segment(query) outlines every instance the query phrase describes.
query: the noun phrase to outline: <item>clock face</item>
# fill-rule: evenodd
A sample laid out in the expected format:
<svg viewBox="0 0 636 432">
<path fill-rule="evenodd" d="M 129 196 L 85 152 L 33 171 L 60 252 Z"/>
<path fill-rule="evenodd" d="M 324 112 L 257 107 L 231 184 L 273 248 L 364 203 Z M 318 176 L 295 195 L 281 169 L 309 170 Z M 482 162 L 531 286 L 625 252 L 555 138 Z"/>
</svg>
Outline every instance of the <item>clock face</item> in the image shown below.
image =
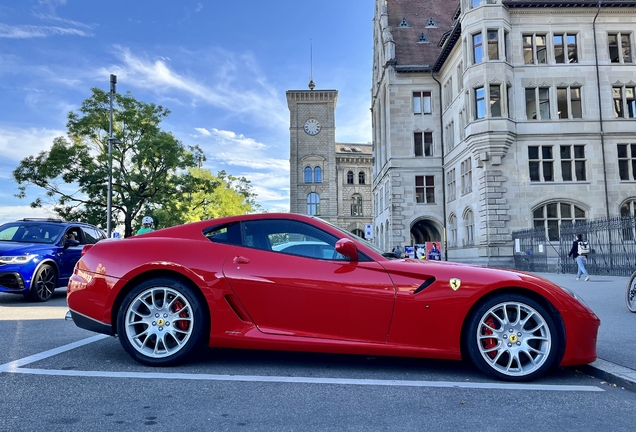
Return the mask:
<svg viewBox="0 0 636 432">
<path fill-rule="evenodd" d="M 317 120 L 312 118 L 312 119 L 307 120 L 304 126 L 304 129 L 307 134 L 311 135 L 315 135 L 319 133 L 321 129 L 321 125 L 320 124 Z"/>
</svg>

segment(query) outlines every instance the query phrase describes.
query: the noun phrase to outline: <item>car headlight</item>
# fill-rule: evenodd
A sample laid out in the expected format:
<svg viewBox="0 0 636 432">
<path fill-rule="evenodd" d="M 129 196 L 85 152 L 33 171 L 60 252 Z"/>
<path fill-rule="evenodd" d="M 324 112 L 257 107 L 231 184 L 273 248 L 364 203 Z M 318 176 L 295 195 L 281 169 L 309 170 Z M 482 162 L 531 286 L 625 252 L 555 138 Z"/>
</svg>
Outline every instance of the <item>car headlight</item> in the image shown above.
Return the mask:
<svg viewBox="0 0 636 432">
<path fill-rule="evenodd" d="M 14 256 L 0 256 L 0 263 L 3 264 L 24 264 L 29 262 L 39 255 L 35 254 L 24 254 L 26 255 Z"/>
</svg>

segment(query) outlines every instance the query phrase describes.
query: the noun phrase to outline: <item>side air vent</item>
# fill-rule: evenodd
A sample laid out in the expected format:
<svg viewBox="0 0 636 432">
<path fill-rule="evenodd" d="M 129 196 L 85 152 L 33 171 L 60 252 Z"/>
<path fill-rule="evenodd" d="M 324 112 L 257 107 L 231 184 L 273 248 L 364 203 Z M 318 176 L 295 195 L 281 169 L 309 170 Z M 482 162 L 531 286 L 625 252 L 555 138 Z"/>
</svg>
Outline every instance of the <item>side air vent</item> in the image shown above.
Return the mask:
<svg viewBox="0 0 636 432">
<path fill-rule="evenodd" d="M 240 303 L 235 297 L 234 295 L 229 294 L 225 296 L 226 301 L 241 321 L 249 323 L 253 323 L 247 312 Z"/>
<path fill-rule="evenodd" d="M 422 291 L 435 282 L 436 279 L 434 277 L 430 277 L 430 278 L 423 282 L 413 293 L 413 294 L 417 294 Z"/>
</svg>

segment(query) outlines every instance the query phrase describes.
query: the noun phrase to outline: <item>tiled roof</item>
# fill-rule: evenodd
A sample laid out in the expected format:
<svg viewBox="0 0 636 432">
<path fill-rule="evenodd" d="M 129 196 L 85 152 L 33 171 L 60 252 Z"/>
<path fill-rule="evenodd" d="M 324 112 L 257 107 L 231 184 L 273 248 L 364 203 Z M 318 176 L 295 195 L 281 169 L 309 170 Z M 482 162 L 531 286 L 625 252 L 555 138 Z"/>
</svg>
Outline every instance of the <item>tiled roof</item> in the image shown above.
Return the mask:
<svg viewBox="0 0 636 432">
<path fill-rule="evenodd" d="M 396 70 L 418 70 L 417 66 L 432 67 L 441 51 L 438 44 L 443 35 L 451 29 L 453 21 L 453 16 L 459 5 L 459 0 L 387 0 L 388 24 L 392 29 L 392 33 L 395 44 Z M 437 28 L 426 27 L 432 17 L 437 24 Z M 417 43 L 423 32 L 429 43 Z M 404 18 L 408 22 L 409 28 L 398 27 Z"/>
</svg>

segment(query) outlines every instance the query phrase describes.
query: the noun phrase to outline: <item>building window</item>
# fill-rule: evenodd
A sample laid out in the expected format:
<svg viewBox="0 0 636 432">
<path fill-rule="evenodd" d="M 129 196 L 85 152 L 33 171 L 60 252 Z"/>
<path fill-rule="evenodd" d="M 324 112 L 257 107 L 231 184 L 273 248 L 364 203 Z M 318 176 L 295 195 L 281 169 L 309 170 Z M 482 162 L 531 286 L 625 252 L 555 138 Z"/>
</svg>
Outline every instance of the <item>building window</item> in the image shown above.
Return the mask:
<svg viewBox="0 0 636 432">
<path fill-rule="evenodd" d="M 358 175 L 359 184 L 363 185 L 364 183 L 365 185 L 365 173 L 362 171 L 360 171 Z"/>
<path fill-rule="evenodd" d="M 546 38 L 546 34 L 523 34 L 523 46 L 524 64 L 547 64 Z"/>
<path fill-rule="evenodd" d="M 512 58 L 509 51 L 509 47 L 511 46 L 510 41 L 510 33 L 506 31 L 504 31 L 504 41 L 503 39 L 504 45 L 504 60 L 509 62 L 513 59 Z"/>
<path fill-rule="evenodd" d="M 480 6 L 481 2 L 481 0 L 469 0 L 471 8 L 471 9 Z"/>
<path fill-rule="evenodd" d="M 472 192 L 472 161 L 470 157 L 461 163 L 461 187 L 462 195 Z"/>
<path fill-rule="evenodd" d="M 464 242 L 465 245 L 474 245 L 474 216 L 472 210 L 468 209 L 464 214 L 465 237 Z"/>
<path fill-rule="evenodd" d="M 414 152 L 415 156 L 432 156 L 433 152 L 432 151 L 432 132 L 414 132 Z"/>
<path fill-rule="evenodd" d="M 351 198 L 351 216 L 363 216 L 362 197 L 360 194 L 354 194 Z"/>
<path fill-rule="evenodd" d="M 455 146 L 454 129 L 454 121 L 452 121 L 446 126 L 445 130 L 445 134 L 444 134 L 446 142 L 446 153 L 450 152 Z"/>
<path fill-rule="evenodd" d="M 490 113 L 491 117 L 501 117 L 501 90 L 500 92 L 501 84 L 491 84 L 489 88 L 490 93 L 489 95 L 490 109 Z"/>
<path fill-rule="evenodd" d="M 447 192 L 446 194 L 447 198 L 447 202 L 450 202 L 456 199 L 456 188 L 455 169 L 453 168 L 452 170 L 448 171 L 447 176 Z"/>
<path fill-rule="evenodd" d="M 549 241 L 558 241 L 560 238 L 560 225 L 564 222 L 574 223 L 586 220 L 586 215 L 585 210 L 573 204 L 560 202 L 556 202 L 541 206 L 533 211 L 533 219 L 534 227 L 543 227 L 546 231 Z"/>
<path fill-rule="evenodd" d="M 611 62 L 614 63 L 631 63 L 631 43 L 629 34 L 619 33 L 610 33 L 608 36 L 609 53 Z"/>
<path fill-rule="evenodd" d="M 636 118 L 636 87 L 613 87 L 612 90 L 615 118 Z"/>
<path fill-rule="evenodd" d="M 415 176 L 416 184 L 416 203 L 435 203 L 435 191 L 434 176 Z"/>
<path fill-rule="evenodd" d="M 527 119 L 535 119 L 546 120 L 550 118 L 549 88 L 525 88 L 526 104 L 526 113 Z"/>
<path fill-rule="evenodd" d="M 464 90 L 463 89 L 463 64 L 461 61 L 457 67 L 457 79 L 458 91 Z"/>
<path fill-rule="evenodd" d="M 585 147 L 584 145 L 560 145 L 560 151 L 561 169 L 563 181 L 586 181 L 586 170 Z"/>
<path fill-rule="evenodd" d="M 575 118 L 582 118 L 581 91 L 580 87 L 557 87 L 557 102 L 558 118 L 562 119 Z"/>
<path fill-rule="evenodd" d="M 448 246 L 451 247 L 456 247 L 457 245 L 457 217 L 453 214 L 452 214 L 449 219 L 449 240 L 448 238 L 449 243 Z"/>
<path fill-rule="evenodd" d="M 314 183 L 322 183 L 321 167 L 315 167 L 314 170 Z"/>
<path fill-rule="evenodd" d="M 431 92 L 413 92 L 413 110 L 414 114 L 431 114 Z"/>
<path fill-rule="evenodd" d="M 485 117 L 485 94 L 484 87 L 480 87 L 475 89 L 475 119 L 481 119 Z"/>
<path fill-rule="evenodd" d="M 347 174 L 347 184 L 354 184 L 354 175 L 352 171 L 348 171 Z"/>
<path fill-rule="evenodd" d="M 555 63 L 577 63 L 578 61 L 577 46 L 576 35 L 566 34 L 556 34 L 553 36 L 555 59 Z"/>
<path fill-rule="evenodd" d="M 554 181 L 554 173 L 553 146 L 528 146 L 528 152 L 529 166 L 530 180 L 533 182 L 538 182 L 542 181 L 549 182 Z"/>
<path fill-rule="evenodd" d="M 312 171 L 311 167 L 306 167 L 304 170 L 304 182 L 307 183 L 312 183 Z"/>
<path fill-rule="evenodd" d="M 316 216 L 320 215 L 320 198 L 318 194 L 314 192 L 311 192 L 307 197 L 307 214 L 310 215 L 316 215 Z"/>
<path fill-rule="evenodd" d="M 619 172 L 620 180 L 625 181 L 631 181 L 636 180 L 636 144 L 618 144 L 617 148 L 618 152 L 618 158 Z"/>
<path fill-rule="evenodd" d="M 487 32 L 488 54 L 488 60 L 499 60 L 499 45 L 498 30 L 490 30 L 490 28 Z"/>
<path fill-rule="evenodd" d="M 483 56 L 483 48 L 482 35 L 481 33 L 477 33 L 472 36 L 473 40 L 473 63 L 476 64 L 482 62 Z"/>
</svg>

